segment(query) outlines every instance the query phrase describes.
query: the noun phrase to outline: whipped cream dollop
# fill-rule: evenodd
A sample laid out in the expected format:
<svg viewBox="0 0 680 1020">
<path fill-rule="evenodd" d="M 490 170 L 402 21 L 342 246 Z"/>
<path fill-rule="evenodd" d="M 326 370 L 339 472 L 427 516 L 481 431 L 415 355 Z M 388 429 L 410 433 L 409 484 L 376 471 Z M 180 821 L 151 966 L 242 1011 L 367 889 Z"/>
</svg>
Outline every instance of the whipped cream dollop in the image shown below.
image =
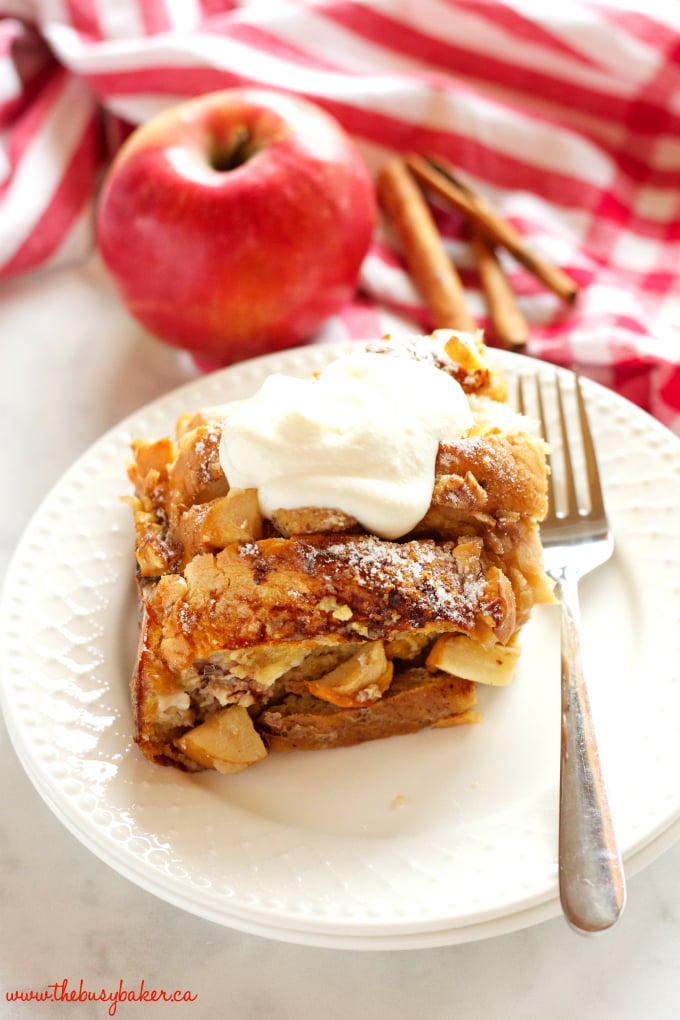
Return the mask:
<svg viewBox="0 0 680 1020">
<path fill-rule="evenodd" d="M 268 517 L 276 510 L 315 507 L 339 509 L 356 518 L 367 530 L 390 540 L 408 533 L 422 518 L 430 506 L 439 441 L 460 436 L 474 423 L 468 400 L 460 384 L 447 373 L 426 362 L 359 350 L 337 358 L 315 378 L 300 379 L 276 373 L 267 378 L 255 396 L 236 405 L 225 420 L 220 449 L 222 467 L 232 487 L 257 489 L 262 513 Z"/>
</svg>

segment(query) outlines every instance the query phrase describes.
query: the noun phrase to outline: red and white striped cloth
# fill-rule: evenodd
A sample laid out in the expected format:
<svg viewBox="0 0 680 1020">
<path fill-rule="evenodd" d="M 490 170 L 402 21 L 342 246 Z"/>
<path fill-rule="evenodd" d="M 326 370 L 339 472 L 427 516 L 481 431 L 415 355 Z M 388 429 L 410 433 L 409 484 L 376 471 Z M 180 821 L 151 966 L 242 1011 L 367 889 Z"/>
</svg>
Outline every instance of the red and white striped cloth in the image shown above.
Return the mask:
<svg viewBox="0 0 680 1020">
<path fill-rule="evenodd" d="M 0 0 L 0 279 L 83 258 L 93 245 L 92 214 L 98 181 L 113 144 L 127 129 L 182 98 L 233 85 L 253 83 L 300 93 L 329 110 L 356 139 L 372 171 L 396 151 L 414 150 L 446 155 L 544 257 L 560 265 L 582 285 L 578 304 L 569 310 L 512 261 L 506 264 L 533 332 L 529 352 L 560 364 L 574 364 L 641 405 L 680 434 L 680 5 L 662 0 L 559 0 L 265 0 Z M 427 316 L 386 234 L 378 232 L 362 271 L 357 299 L 327 325 L 320 339 L 375 335 L 396 326 L 428 328 Z M 466 285 L 471 310 L 484 326 L 485 309 L 469 251 L 454 216 L 440 224 Z"/>
</svg>

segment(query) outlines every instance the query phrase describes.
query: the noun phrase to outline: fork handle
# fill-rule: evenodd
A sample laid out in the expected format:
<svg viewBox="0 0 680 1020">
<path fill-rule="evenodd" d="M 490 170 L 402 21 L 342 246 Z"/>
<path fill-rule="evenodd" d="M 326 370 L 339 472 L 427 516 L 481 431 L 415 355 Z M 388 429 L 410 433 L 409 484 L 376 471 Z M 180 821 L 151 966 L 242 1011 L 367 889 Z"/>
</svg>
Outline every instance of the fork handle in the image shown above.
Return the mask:
<svg viewBox="0 0 680 1020">
<path fill-rule="evenodd" d="M 559 875 L 560 897 L 565 917 L 572 927 L 584 933 L 595 933 L 608 929 L 617 921 L 624 907 L 626 894 L 622 862 L 616 843 L 592 720 L 589 699 L 583 673 L 579 629 L 578 580 L 567 571 L 557 577 L 557 595 L 561 601 L 561 705 L 562 717 L 561 740 L 559 833 Z"/>
</svg>

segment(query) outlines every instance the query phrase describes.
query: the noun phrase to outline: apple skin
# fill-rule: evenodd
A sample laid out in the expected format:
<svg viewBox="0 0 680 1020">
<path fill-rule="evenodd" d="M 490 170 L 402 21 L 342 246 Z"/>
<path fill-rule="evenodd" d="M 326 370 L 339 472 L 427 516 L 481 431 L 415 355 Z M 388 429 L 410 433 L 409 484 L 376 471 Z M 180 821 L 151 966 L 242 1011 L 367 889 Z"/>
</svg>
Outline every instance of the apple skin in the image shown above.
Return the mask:
<svg viewBox="0 0 680 1020">
<path fill-rule="evenodd" d="M 98 249 L 126 308 L 143 326 L 160 339 L 222 364 L 303 343 L 352 296 L 375 224 L 376 204 L 374 184 L 353 142 L 334 119 L 312 103 L 284 93 L 256 88 L 232 88 L 199 97 L 169 108 L 132 132 L 119 151 L 104 181 L 98 205 L 96 226 Z"/>
</svg>

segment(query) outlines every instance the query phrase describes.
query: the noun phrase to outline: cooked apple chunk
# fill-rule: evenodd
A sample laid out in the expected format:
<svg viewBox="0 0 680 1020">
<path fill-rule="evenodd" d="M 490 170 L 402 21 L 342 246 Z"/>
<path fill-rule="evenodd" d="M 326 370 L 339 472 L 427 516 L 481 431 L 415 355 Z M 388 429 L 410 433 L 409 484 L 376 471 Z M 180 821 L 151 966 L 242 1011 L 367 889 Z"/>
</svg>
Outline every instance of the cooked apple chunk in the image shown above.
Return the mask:
<svg viewBox="0 0 680 1020">
<path fill-rule="evenodd" d="M 219 447 L 221 430 L 212 423 L 200 426 L 182 435 L 176 445 L 177 451 L 176 458 L 170 470 L 171 497 L 168 502 L 168 509 L 190 506 L 210 501 L 226 494 L 230 486 L 221 467 L 219 456 Z"/>
<path fill-rule="evenodd" d="M 389 686 L 393 675 L 393 663 L 386 658 L 383 641 L 379 640 L 365 644 L 353 655 L 334 669 L 317 680 L 307 682 L 307 687 L 310 693 L 320 699 L 342 708 L 350 708 L 366 706 L 378 700 Z"/>
<path fill-rule="evenodd" d="M 177 524 L 176 532 L 181 544 L 185 563 L 190 561 L 195 555 L 206 552 L 216 552 L 235 542 L 256 541 L 262 537 L 263 523 L 256 490 L 231 489 L 227 495 L 219 497 L 207 503 L 192 506 L 182 513 Z"/>
<path fill-rule="evenodd" d="M 138 542 L 136 555 L 139 575 L 141 577 L 157 577 L 169 570 L 172 559 L 172 551 L 164 542 L 157 529 L 150 530 Z"/>
<path fill-rule="evenodd" d="M 205 547 L 213 549 L 222 549 L 232 542 L 245 541 L 258 541 L 262 536 L 263 523 L 256 489 L 238 489 L 232 488 L 227 495 L 216 500 L 210 505 L 202 524 L 202 536 Z"/>
<path fill-rule="evenodd" d="M 139 492 L 144 492 L 148 494 L 159 481 L 166 481 L 168 474 L 168 469 L 175 457 L 175 448 L 173 443 L 168 437 L 159 440 L 137 439 L 131 445 L 134 459 L 129 468 L 129 473 Z"/>
<path fill-rule="evenodd" d="M 266 757 L 267 751 L 246 709 L 238 705 L 231 705 L 221 710 L 204 722 L 175 740 L 175 744 L 183 754 L 205 768 L 212 769 L 224 774 L 237 773 Z"/>
<path fill-rule="evenodd" d="M 432 671 L 439 670 L 458 677 L 480 683 L 495 686 L 505 686 L 509 684 L 520 653 L 518 645 L 509 645 L 505 646 L 498 644 L 488 647 L 475 643 L 467 635 L 454 634 L 440 637 L 435 643 L 426 660 L 426 667 Z"/>
</svg>

